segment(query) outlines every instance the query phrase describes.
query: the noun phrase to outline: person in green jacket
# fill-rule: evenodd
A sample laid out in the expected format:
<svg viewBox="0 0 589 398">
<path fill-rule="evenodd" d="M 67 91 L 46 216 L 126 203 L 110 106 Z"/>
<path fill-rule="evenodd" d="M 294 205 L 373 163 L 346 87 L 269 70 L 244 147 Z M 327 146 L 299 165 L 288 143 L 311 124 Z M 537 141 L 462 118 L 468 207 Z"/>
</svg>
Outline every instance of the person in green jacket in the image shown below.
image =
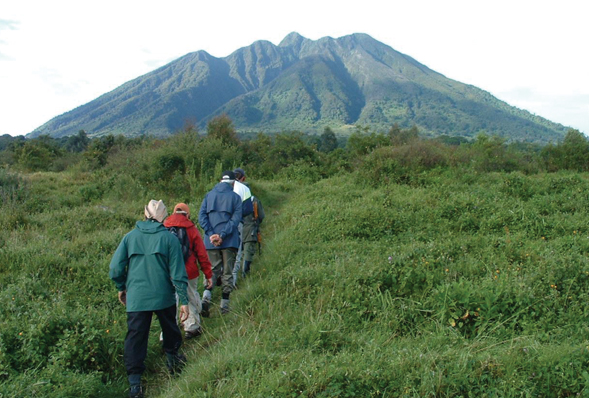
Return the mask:
<svg viewBox="0 0 589 398">
<path fill-rule="evenodd" d="M 144 361 L 147 354 L 149 332 L 153 312 L 157 315 L 163 334 L 163 348 L 166 354 L 168 368 L 172 374 L 180 372 L 186 361 L 185 356 L 179 353 L 182 342 L 182 335 L 176 320 L 176 293 L 180 303 L 180 322 L 185 321 L 189 314 L 187 292 L 188 281 L 180 241 L 161 224 L 168 213 L 162 201 L 151 200 L 145 208 L 145 221 L 138 221 L 135 228 L 124 236 L 114 254 L 110 264 L 109 276 L 114 281 L 118 291 L 119 301 L 126 306 L 128 329 L 124 345 L 124 360 L 130 385 L 129 396 L 135 398 L 144 396 L 141 386 L 141 376 L 145 369 Z"/>
</svg>

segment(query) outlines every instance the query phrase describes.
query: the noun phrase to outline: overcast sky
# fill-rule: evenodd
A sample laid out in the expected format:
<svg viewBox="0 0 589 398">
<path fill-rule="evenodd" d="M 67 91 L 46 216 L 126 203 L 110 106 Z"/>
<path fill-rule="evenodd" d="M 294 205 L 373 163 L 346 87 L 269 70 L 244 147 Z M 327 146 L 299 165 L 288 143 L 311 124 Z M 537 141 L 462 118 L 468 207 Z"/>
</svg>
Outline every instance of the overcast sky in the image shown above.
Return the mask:
<svg viewBox="0 0 589 398">
<path fill-rule="evenodd" d="M 80 0 L 5 0 L 0 8 L 0 134 L 22 135 L 28 133 L 54 117 L 86 103 L 134 78 L 138 77 L 193 51 L 204 50 L 216 57 L 223 57 L 258 40 L 267 40 L 277 45 L 291 31 L 313 40 L 328 36 L 335 38 L 354 33 L 365 33 L 451 79 L 476 86 L 517 107 L 589 134 L 589 62 L 586 0 L 497 0 L 493 1 L 385 0 L 323 0 L 283 2 L 264 0 L 188 1 Z"/>
</svg>

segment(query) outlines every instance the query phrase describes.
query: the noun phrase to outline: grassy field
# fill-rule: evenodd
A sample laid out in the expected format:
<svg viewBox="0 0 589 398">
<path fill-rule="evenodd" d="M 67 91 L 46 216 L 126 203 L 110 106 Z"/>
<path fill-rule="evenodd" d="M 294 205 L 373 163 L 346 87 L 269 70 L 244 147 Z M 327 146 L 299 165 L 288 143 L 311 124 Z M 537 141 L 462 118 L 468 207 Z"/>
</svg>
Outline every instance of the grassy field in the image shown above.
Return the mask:
<svg viewBox="0 0 589 398">
<path fill-rule="evenodd" d="M 252 192 L 262 198 L 266 212 L 263 254 L 254 261 L 252 274 L 232 296 L 232 314 L 221 316 L 217 309 L 204 321 L 205 335 L 184 345 L 190 363 L 180 378 L 168 378 L 157 338 L 159 326 L 153 325 L 145 378 L 149 397 L 561 397 L 589 395 L 589 338 L 587 301 L 589 294 L 589 178 L 585 173 L 567 172 L 530 174 L 497 172 L 479 173 L 467 168 L 436 168 L 413 175 L 411 179 L 371 179 L 371 168 L 357 171 L 307 183 L 284 179 L 252 181 Z M 0 228 L 0 397 L 125 397 L 127 385 L 121 356 L 126 328 L 124 308 L 116 301 L 116 289 L 108 277 L 108 263 L 121 238 L 141 218 L 144 202 L 156 194 L 122 171 L 40 173 L 21 175 L 2 171 L 2 214 Z M 169 207 L 183 199 L 196 210 L 206 189 L 199 181 L 200 190 L 159 196 Z"/>
<path fill-rule="evenodd" d="M 247 397 L 288 396 L 299 397 L 391 397 L 574 396 L 586 394 L 589 355 L 586 305 L 588 272 L 587 177 L 570 173 L 527 177 L 519 174 L 460 175 L 430 173 L 416 186 L 390 184 L 369 189 L 349 175 L 287 190 L 287 198 L 273 214 L 271 239 L 251 279 L 236 292 L 235 312 L 215 326 L 215 332 L 206 336 L 191 354 L 192 363 L 181 380 L 166 385 L 160 396 Z"/>
</svg>

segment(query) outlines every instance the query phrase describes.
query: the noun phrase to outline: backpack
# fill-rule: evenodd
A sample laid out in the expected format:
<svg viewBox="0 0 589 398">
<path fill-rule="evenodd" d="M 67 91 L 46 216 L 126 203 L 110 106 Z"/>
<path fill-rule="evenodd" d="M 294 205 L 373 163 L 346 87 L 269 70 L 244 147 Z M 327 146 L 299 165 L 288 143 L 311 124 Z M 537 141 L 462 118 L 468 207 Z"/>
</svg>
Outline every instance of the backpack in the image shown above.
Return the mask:
<svg viewBox="0 0 589 398">
<path fill-rule="evenodd" d="M 188 235 L 184 227 L 170 226 L 172 227 L 167 227 L 168 231 L 177 237 L 181 245 L 184 262 L 186 262 L 190 256 L 190 243 Z"/>
</svg>

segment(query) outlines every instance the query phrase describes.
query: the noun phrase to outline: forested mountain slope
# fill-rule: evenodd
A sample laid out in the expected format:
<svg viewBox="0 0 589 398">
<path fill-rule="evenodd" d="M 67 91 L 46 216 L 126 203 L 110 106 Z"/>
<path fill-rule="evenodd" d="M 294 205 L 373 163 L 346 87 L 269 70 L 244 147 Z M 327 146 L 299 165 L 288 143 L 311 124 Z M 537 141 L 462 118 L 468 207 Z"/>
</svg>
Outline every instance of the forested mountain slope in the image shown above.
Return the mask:
<svg viewBox="0 0 589 398">
<path fill-rule="evenodd" d="M 130 81 L 90 102 L 49 121 L 32 132 L 29 137 L 47 134 L 56 137 L 76 134 L 83 129 L 91 136 L 111 134 L 164 136 L 177 132 L 188 123 L 204 127 L 213 116 L 225 113 L 233 120 L 239 132 L 262 132 L 271 133 L 290 130 L 321 132 L 327 125 L 339 134 L 346 134 L 356 125 L 369 126 L 375 130 L 386 131 L 396 123 L 404 129 L 415 125 L 425 135 L 457 135 L 471 137 L 482 131 L 509 139 L 542 142 L 558 141 L 565 134 L 565 127 L 511 106 L 478 88 L 449 79 L 401 53 L 365 34 L 354 34 L 335 39 L 328 37 L 313 41 L 292 32 L 277 46 L 267 41 L 258 41 L 223 58 L 216 58 L 203 51 L 188 54 L 154 71 Z"/>
</svg>

